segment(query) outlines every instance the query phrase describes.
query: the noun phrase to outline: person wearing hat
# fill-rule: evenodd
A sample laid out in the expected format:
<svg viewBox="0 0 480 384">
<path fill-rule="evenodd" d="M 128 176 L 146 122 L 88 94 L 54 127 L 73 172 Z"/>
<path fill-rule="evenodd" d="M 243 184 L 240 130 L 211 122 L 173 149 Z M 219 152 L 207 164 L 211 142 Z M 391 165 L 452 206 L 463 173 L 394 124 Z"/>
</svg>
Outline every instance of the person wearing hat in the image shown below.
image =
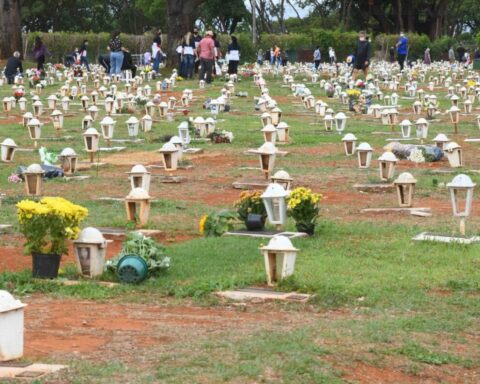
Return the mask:
<svg viewBox="0 0 480 384">
<path fill-rule="evenodd" d="M 404 70 L 404 65 L 408 52 L 408 39 L 403 32 L 400 32 L 400 37 L 396 45 L 397 49 L 397 54 L 398 62 L 400 66 L 400 70 Z"/>
<path fill-rule="evenodd" d="M 213 32 L 210 30 L 208 30 L 205 35 L 205 36 L 200 42 L 198 46 L 197 51 L 200 61 L 200 65 L 199 80 L 205 80 L 207 84 L 210 84 L 212 80 L 212 72 L 215 56 L 215 43 L 213 39 Z"/>
</svg>

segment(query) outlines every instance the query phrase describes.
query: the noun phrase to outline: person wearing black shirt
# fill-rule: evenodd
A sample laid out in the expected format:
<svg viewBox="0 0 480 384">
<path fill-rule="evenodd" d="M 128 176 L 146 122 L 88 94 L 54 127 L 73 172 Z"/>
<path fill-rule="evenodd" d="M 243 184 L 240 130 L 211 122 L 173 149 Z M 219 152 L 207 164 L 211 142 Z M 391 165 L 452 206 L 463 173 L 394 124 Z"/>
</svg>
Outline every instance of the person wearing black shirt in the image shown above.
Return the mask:
<svg viewBox="0 0 480 384">
<path fill-rule="evenodd" d="M 461 43 L 460 45 L 457 49 L 457 58 L 459 62 L 465 62 L 465 54 L 466 50 Z"/>
<path fill-rule="evenodd" d="M 17 74 L 18 73 L 22 74 L 23 70 L 22 63 L 20 59 L 20 52 L 16 51 L 17 52 L 14 52 L 12 57 L 8 59 L 5 69 L 5 77 L 7 78 L 8 84 L 12 84 L 14 83 L 14 79 Z"/>
<path fill-rule="evenodd" d="M 231 36 L 231 43 L 229 44 L 227 48 L 228 56 L 228 74 L 237 74 L 238 70 L 238 66 L 240 58 L 240 45 L 239 45 L 236 37 L 235 36 Z"/>
<path fill-rule="evenodd" d="M 197 48 L 202 38 L 199 33 L 198 28 L 194 28 L 193 31 L 193 40 L 195 44 L 195 49 Z M 194 70 L 195 74 L 197 74 L 199 70 L 200 61 L 198 57 L 196 57 L 195 65 L 194 66 Z"/>
<path fill-rule="evenodd" d="M 85 65 L 86 68 L 89 73 L 90 71 L 90 70 L 87 52 L 88 42 L 88 40 L 84 40 L 82 46 L 81 46 L 79 51 L 80 59 L 80 65 Z"/>
<path fill-rule="evenodd" d="M 359 31 L 359 37 L 354 54 L 355 58 L 354 69 L 352 75 L 352 79 L 355 81 L 357 75 L 360 70 L 364 72 L 365 77 L 369 76 L 368 75 L 368 68 L 370 63 L 371 53 L 371 44 L 367 39 L 365 31 Z"/>
</svg>

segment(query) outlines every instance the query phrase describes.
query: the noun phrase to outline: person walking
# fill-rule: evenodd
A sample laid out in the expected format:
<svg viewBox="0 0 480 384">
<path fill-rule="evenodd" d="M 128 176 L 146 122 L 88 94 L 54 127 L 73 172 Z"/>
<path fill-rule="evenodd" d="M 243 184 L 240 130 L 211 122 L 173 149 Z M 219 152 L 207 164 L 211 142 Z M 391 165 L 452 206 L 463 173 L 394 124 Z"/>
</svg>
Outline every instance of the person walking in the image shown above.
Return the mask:
<svg viewBox="0 0 480 384">
<path fill-rule="evenodd" d="M 187 32 L 185 36 L 182 44 L 183 52 L 183 74 L 181 74 L 184 78 L 193 79 L 193 73 L 195 61 L 195 41 L 193 36 L 191 32 Z"/>
<path fill-rule="evenodd" d="M 321 53 L 320 48 L 321 47 L 317 46 L 313 53 L 313 61 L 314 59 L 315 70 L 319 70 L 318 69 L 320 65 L 321 59 Z"/>
<path fill-rule="evenodd" d="M 208 85 L 212 82 L 212 69 L 214 64 L 215 54 L 215 43 L 213 39 L 213 32 L 210 30 L 208 30 L 204 38 L 200 42 L 197 49 L 197 53 L 200 59 L 200 63 L 199 80 L 205 80 Z"/>
<path fill-rule="evenodd" d="M 400 37 L 396 45 L 397 49 L 397 54 L 398 62 L 400 66 L 400 70 L 403 71 L 404 67 L 404 65 L 408 52 L 408 39 L 403 32 L 400 32 Z"/>
<path fill-rule="evenodd" d="M 354 63 L 354 67 L 352 75 L 352 79 L 355 81 L 356 77 L 357 77 L 358 71 L 363 71 L 366 78 L 368 75 L 368 69 L 370 64 L 371 52 L 371 43 L 367 39 L 365 31 L 360 31 L 359 34 L 359 39 L 358 39 L 354 54 L 355 61 Z"/>
<path fill-rule="evenodd" d="M 48 50 L 46 46 L 42 41 L 39 35 L 35 39 L 34 43 L 33 50 L 34 57 L 37 63 L 37 69 L 40 70 L 44 70 L 45 57 L 46 55 L 51 56 L 53 55 L 48 51 Z"/>
<path fill-rule="evenodd" d="M 162 40 L 161 35 L 162 33 L 160 29 L 155 30 L 155 35 L 153 39 L 152 46 L 152 53 L 153 65 L 152 70 L 156 72 L 157 74 L 159 71 L 159 67 L 162 60 L 163 59 L 161 51 Z"/>
<path fill-rule="evenodd" d="M 123 51 L 123 46 L 122 42 L 119 37 L 120 33 L 119 31 L 113 31 L 107 48 L 110 52 L 110 75 L 120 75 L 121 73 L 124 56 Z"/>
<path fill-rule="evenodd" d="M 86 68 L 89 73 L 90 71 L 90 70 L 87 52 L 88 42 L 88 40 L 84 40 L 82 46 L 81 46 L 79 51 L 80 57 L 80 65 L 85 65 Z"/>
<path fill-rule="evenodd" d="M 336 55 L 335 51 L 333 47 L 329 47 L 329 51 L 328 52 L 329 54 L 330 64 L 335 64 L 336 62 Z"/>
<path fill-rule="evenodd" d="M 7 79 L 8 84 L 14 84 L 14 80 L 16 75 L 18 74 L 22 74 L 23 73 L 23 69 L 20 52 L 16 51 L 12 54 L 14 55 L 8 59 L 7 62 L 4 72 L 5 76 Z"/>
<path fill-rule="evenodd" d="M 241 49 L 236 37 L 232 35 L 231 38 L 231 42 L 228 46 L 227 48 L 228 58 L 228 74 L 237 74 L 238 70 L 238 66 L 240 58 L 240 51 Z"/>
<path fill-rule="evenodd" d="M 424 56 L 423 63 L 427 65 L 430 65 L 431 63 L 431 59 L 430 48 L 426 48 L 425 53 L 424 51 Z"/>
</svg>

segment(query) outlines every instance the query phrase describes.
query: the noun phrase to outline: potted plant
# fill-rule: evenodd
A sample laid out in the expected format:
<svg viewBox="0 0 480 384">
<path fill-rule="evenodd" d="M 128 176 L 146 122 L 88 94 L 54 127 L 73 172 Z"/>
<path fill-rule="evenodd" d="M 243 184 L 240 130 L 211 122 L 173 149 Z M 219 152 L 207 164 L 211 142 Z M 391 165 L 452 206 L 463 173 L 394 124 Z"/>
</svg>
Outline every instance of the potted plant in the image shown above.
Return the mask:
<svg viewBox="0 0 480 384">
<path fill-rule="evenodd" d="M 240 195 L 240 199 L 235 203 L 235 207 L 240 218 L 245 224 L 247 229 L 253 231 L 258 230 L 262 230 L 264 227 L 267 215 L 266 211 L 265 206 L 261 197 L 263 192 L 259 191 L 243 191 Z"/>
<path fill-rule="evenodd" d="M 299 232 L 304 232 L 310 235 L 314 234 L 316 220 L 318 216 L 319 210 L 318 203 L 321 199 L 323 195 L 314 193 L 309 189 L 302 187 L 293 189 L 288 198 L 288 209 L 287 214 L 295 220 L 296 228 Z"/>
<path fill-rule="evenodd" d="M 170 267 L 170 258 L 165 255 L 165 248 L 153 239 L 137 232 L 131 232 L 124 241 L 121 252 L 115 257 L 106 263 L 106 268 L 115 272 L 122 283 L 138 283 L 145 279 L 150 274 L 154 274 Z"/>
<path fill-rule="evenodd" d="M 349 111 L 355 111 L 355 105 L 357 104 L 360 97 L 361 93 L 358 89 L 349 89 L 348 91 L 347 89 L 347 93 L 349 104 Z"/>
<path fill-rule="evenodd" d="M 88 210 L 81 206 L 74 204 L 67 200 L 59 197 L 45 197 L 38 202 L 30 200 L 22 200 L 16 205 L 17 209 L 17 215 L 21 233 L 25 236 L 26 240 L 24 252 L 32 255 L 32 273 L 33 277 L 45 278 L 57 278 L 61 255 L 68 253 L 67 244 L 67 240 L 76 240 L 80 231 L 79 224 L 88 214 Z"/>
<path fill-rule="evenodd" d="M 228 231 L 233 230 L 233 224 L 237 216 L 232 212 L 225 210 L 220 211 L 211 213 L 202 217 L 199 223 L 199 229 L 201 234 L 206 237 L 216 237 L 221 236 Z"/>
</svg>

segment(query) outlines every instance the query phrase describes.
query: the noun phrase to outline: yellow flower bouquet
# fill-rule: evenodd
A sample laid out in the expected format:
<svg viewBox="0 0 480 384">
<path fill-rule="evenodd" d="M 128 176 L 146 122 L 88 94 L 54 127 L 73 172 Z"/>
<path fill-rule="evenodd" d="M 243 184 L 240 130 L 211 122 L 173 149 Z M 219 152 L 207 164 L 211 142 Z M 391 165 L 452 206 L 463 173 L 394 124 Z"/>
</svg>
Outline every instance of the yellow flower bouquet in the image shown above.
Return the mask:
<svg viewBox="0 0 480 384">
<path fill-rule="evenodd" d="M 359 99 L 361 94 L 360 90 L 356 89 L 348 89 L 346 92 L 349 99 L 357 100 Z"/>
<path fill-rule="evenodd" d="M 17 216 L 21 233 L 25 236 L 26 240 L 24 248 L 25 254 L 31 254 L 36 253 L 61 255 L 67 253 L 67 246 L 66 242 L 68 239 L 75 240 L 80 232 L 79 223 L 88 216 L 88 210 L 81 206 L 74 204 L 67 200 L 59 197 L 46 197 L 37 202 L 30 200 L 23 200 L 17 203 Z"/>
<path fill-rule="evenodd" d="M 318 203 L 321 199 L 323 195 L 314 193 L 310 189 L 302 187 L 298 187 L 291 192 L 288 198 L 288 215 L 294 219 L 296 223 L 296 227 L 299 232 L 305 232 L 311 235 L 314 233 L 315 224 L 319 211 Z"/>
</svg>

